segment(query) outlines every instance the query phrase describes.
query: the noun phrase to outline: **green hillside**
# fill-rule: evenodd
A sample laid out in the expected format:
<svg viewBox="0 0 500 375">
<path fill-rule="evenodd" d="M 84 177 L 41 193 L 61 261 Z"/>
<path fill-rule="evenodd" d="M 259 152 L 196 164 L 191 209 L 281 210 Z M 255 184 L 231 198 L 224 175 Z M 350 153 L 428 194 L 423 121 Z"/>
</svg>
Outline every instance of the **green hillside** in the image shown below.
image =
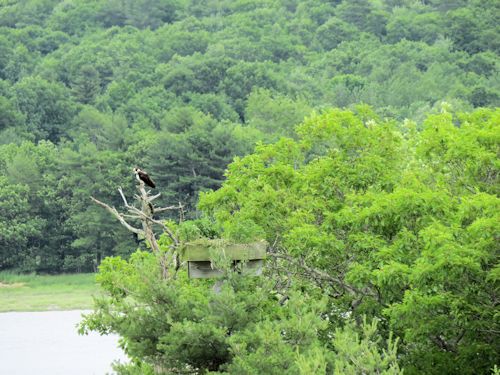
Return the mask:
<svg viewBox="0 0 500 375">
<path fill-rule="evenodd" d="M 7 1 L 0 9 L 0 192 L 1 209 L 0 230 L 7 233 L 0 237 L 0 269 L 18 269 L 26 271 L 91 271 L 104 255 L 127 254 L 139 244 L 89 201 L 89 194 L 119 205 L 116 187 L 133 188 L 132 167 L 137 165 L 150 172 L 161 188 L 163 204 L 185 204 L 192 218 L 199 191 L 219 188 L 228 162 L 251 151 L 257 141 L 272 142 L 283 136 L 294 136 L 293 128 L 314 110 L 351 106 L 358 103 L 370 104 L 380 116 L 401 120 L 409 117 L 420 124 L 427 113 L 439 112 L 443 100 L 454 111 L 464 111 L 479 107 L 498 106 L 500 100 L 499 63 L 500 37 L 495 15 L 500 9 L 497 1 L 266 1 L 196 1 L 175 0 Z"/>
<path fill-rule="evenodd" d="M 500 1 L 486 0 L 315 0 L 3 0 L 0 6 L 0 272 L 0 312 L 39 303 L 60 308 L 87 307 L 94 285 L 87 276 L 39 276 L 43 274 L 99 272 L 97 278 L 103 297 L 95 300 L 95 310 L 82 322 L 81 331 L 116 332 L 132 362 L 116 368 L 120 375 L 171 374 L 402 374 L 498 374 L 499 351 L 499 207 Z M 222 268 L 223 281 L 187 279 L 185 264 L 173 262 L 186 241 L 209 239 L 241 243 L 264 239 L 269 243 L 263 277 L 248 278 L 230 270 L 220 252 L 210 267 Z M 126 230 L 110 213 L 90 201 L 90 196 L 117 208 L 124 205 L 117 188 L 132 198 L 137 185 L 132 168 L 144 168 L 156 183 L 157 206 L 183 206 L 146 219 L 171 230 L 170 236 L 160 235 L 154 254 L 145 239 Z M 131 224 L 140 226 L 139 219 L 126 216 Z M 68 278 L 70 286 L 50 281 Z"/>
</svg>

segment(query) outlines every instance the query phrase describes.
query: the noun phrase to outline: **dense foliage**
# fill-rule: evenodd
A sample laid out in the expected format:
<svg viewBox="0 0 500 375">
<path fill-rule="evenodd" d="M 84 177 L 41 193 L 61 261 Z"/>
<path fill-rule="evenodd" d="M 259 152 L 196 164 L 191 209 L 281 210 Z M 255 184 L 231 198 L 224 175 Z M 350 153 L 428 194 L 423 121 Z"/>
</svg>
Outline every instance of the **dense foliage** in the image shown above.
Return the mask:
<svg viewBox="0 0 500 375">
<path fill-rule="evenodd" d="M 380 319 L 384 322 L 383 330 L 393 330 L 402 340 L 401 359 L 407 374 L 487 373 L 499 359 L 498 310 L 500 237 L 499 160 L 500 111 L 482 109 L 468 114 L 443 112 L 428 117 L 419 131 L 411 121 L 398 123 L 381 119 L 367 108 L 360 106 L 355 113 L 337 110 L 310 117 L 297 128 L 299 140 L 283 139 L 274 144 L 258 146 L 255 153 L 231 163 L 222 189 L 201 196 L 200 206 L 210 214 L 224 235 L 240 241 L 262 236 L 294 259 L 327 275 L 318 281 L 317 274 L 308 274 L 305 279 L 317 280 L 318 287 L 331 296 L 332 311 L 337 311 L 337 320 L 342 322 L 345 311 Z"/>
<path fill-rule="evenodd" d="M 309 295 L 298 290 L 291 291 L 288 302 L 281 306 L 271 279 L 245 277 L 229 272 L 220 290 L 216 294 L 205 280 L 187 280 L 184 273 L 168 280 L 161 280 L 158 260 L 151 253 L 138 251 L 132 255 L 129 261 L 109 257 L 102 262 L 98 280 L 107 297 L 97 299 L 94 313 L 86 316 L 80 328 L 83 333 L 93 329 L 101 333 L 118 332 L 122 337 L 122 346 L 132 360 L 130 364 L 119 364 L 114 367 L 121 374 L 181 374 L 185 373 L 236 374 L 339 374 L 378 373 L 388 375 L 403 374 L 397 363 L 397 342 L 390 337 L 383 343 L 377 329 L 377 321 L 362 324 L 361 333 L 350 320 L 344 327 L 334 328 L 328 321 L 327 300 L 318 295 Z"/>
<path fill-rule="evenodd" d="M 398 374 L 403 367 L 406 374 L 490 374 L 499 357 L 498 291 L 500 286 L 499 263 L 500 214 L 499 181 L 500 110 L 481 109 L 470 113 L 450 113 L 444 108 L 440 114 L 430 115 L 419 130 L 412 121 L 399 122 L 382 120 L 367 106 L 358 106 L 355 111 L 332 110 L 309 118 L 297 128 L 297 140 L 284 138 L 275 143 L 258 146 L 254 153 L 231 163 L 221 189 L 202 194 L 199 205 L 206 216 L 201 220 L 182 223 L 176 230 L 184 241 L 210 234 L 241 243 L 264 237 L 271 245 L 266 276 L 257 280 L 229 272 L 220 292 L 210 290 L 212 282 L 187 280 L 183 271 L 178 279 L 161 280 L 157 259 L 151 253 L 137 252 L 130 261 L 109 257 L 101 266 L 99 280 L 110 299 L 97 300 L 96 311 L 88 317 L 82 328 L 119 333 L 123 338 L 122 344 L 135 361 L 132 366 L 118 366 L 124 374 L 155 369 L 156 373 L 209 372 L 244 374 L 346 374 L 375 373 Z M 392 332 L 398 338 L 398 347 L 391 338 Z M 366 323 L 353 326 L 349 319 Z M 380 337 L 389 340 L 382 347 Z"/>
<path fill-rule="evenodd" d="M 13 268 L 26 271 L 58 272 L 94 269 L 102 257 L 112 254 L 128 254 L 137 246 L 132 236 L 114 225 L 106 214 L 89 204 L 89 194 L 118 205 L 116 187 L 132 190 L 131 168 L 137 165 L 149 171 L 161 187 L 163 203 L 174 204 L 180 201 L 191 209 L 192 218 L 199 191 L 220 187 L 225 167 L 235 156 L 250 153 L 255 141 L 272 142 L 283 136 L 294 136 L 293 128 L 314 108 L 342 107 L 361 102 L 369 103 L 379 114 L 400 120 L 407 117 L 421 123 L 426 113 L 438 110 L 441 99 L 461 110 L 500 104 L 498 61 L 500 35 L 495 17 L 499 10 L 498 1 L 433 1 L 418 2 L 401 0 L 361 1 L 299 1 L 97 0 L 87 1 L 33 0 L 29 1 L 6 1 L 0 8 L 0 169 L 1 224 L 0 229 L 0 269 Z"/>
</svg>

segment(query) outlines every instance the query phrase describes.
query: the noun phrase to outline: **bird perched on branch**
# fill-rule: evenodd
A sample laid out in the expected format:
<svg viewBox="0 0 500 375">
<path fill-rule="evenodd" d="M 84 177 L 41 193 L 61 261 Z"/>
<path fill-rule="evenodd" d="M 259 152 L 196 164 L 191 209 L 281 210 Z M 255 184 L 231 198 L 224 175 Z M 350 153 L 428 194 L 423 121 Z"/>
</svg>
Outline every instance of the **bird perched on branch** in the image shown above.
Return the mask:
<svg viewBox="0 0 500 375">
<path fill-rule="evenodd" d="M 147 185 L 152 188 L 155 188 L 156 186 L 154 182 L 149 176 L 147 173 L 140 169 L 136 167 L 134 168 L 134 172 L 138 181 L 142 181 L 143 182 Z"/>
</svg>

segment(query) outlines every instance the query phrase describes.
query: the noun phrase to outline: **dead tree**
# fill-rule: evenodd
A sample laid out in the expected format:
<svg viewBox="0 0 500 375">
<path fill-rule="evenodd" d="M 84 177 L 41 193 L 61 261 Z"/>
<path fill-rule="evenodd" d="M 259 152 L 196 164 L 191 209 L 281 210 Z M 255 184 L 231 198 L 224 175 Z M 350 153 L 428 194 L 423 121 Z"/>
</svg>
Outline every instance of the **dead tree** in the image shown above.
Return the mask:
<svg viewBox="0 0 500 375">
<path fill-rule="evenodd" d="M 138 206 L 128 203 L 121 187 L 118 189 L 127 213 L 120 212 L 113 206 L 111 206 L 91 196 L 92 201 L 104 208 L 114 216 L 126 229 L 140 237 L 145 238 L 147 243 L 159 259 L 163 277 L 167 279 L 172 271 L 175 273 L 180 266 L 180 262 L 178 252 L 180 245 L 179 240 L 171 228 L 162 221 L 154 218 L 155 213 L 163 212 L 169 210 L 179 210 L 181 218 L 184 216 L 183 207 L 181 203 L 177 206 L 172 206 L 160 208 L 154 207 L 153 201 L 159 197 L 160 193 L 154 195 L 150 195 L 150 191 L 146 191 L 144 182 L 139 181 L 138 189 L 139 193 L 134 195 L 135 201 L 138 202 Z M 156 227 L 160 227 L 163 231 L 171 240 L 171 244 L 166 251 L 162 250 L 158 243 L 154 229 Z M 130 224 L 128 220 L 139 220 L 141 224 L 141 229 Z"/>
</svg>

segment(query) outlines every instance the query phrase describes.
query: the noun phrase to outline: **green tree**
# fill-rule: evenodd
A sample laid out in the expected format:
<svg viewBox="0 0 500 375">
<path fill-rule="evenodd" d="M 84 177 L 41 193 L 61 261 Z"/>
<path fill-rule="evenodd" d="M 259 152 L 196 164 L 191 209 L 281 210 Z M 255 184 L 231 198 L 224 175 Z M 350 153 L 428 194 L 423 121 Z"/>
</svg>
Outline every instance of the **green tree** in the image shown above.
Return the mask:
<svg viewBox="0 0 500 375">
<path fill-rule="evenodd" d="M 469 6 L 456 9 L 450 12 L 447 18 L 448 23 L 446 35 L 452 39 L 456 48 L 467 52 L 471 55 L 481 51 L 492 50 L 498 54 L 500 46 L 498 43 L 498 28 L 495 27 L 496 23 L 492 15 L 499 10 L 499 4 L 493 1 L 473 1 Z"/>
<path fill-rule="evenodd" d="M 33 264 L 40 260 L 36 256 L 36 245 L 37 241 L 42 235 L 42 229 L 44 225 L 43 219 L 35 216 L 31 212 L 28 198 L 29 196 L 29 187 L 19 184 L 10 184 L 5 176 L 0 176 L 0 270 L 15 268 L 21 270 L 33 270 Z"/>
<path fill-rule="evenodd" d="M 242 119 L 244 115 L 244 104 L 252 90 L 259 88 L 274 89 L 278 89 L 282 82 L 282 77 L 277 75 L 274 71 L 273 64 L 269 63 L 255 63 L 241 62 L 229 68 L 224 79 L 221 83 L 221 88 L 231 100 L 233 106 Z"/>
<path fill-rule="evenodd" d="M 396 8 L 394 11 L 390 21 L 387 25 L 387 39 L 393 43 L 403 39 L 417 41 L 422 41 L 431 44 L 435 42 L 442 33 L 443 25 L 443 20 L 440 13 L 428 11 L 426 12 L 419 11 L 415 9 L 401 8 Z"/>
<path fill-rule="evenodd" d="M 157 137 L 154 142 L 148 142 L 147 158 L 145 162 L 149 170 L 155 171 L 155 180 L 164 190 L 163 198 L 166 204 L 181 202 L 191 209 L 195 206 L 198 193 L 203 190 L 218 188 L 222 182 L 226 165 L 237 155 L 242 155 L 252 147 L 252 143 L 239 136 L 238 132 L 240 128 L 230 123 L 218 123 L 212 118 L 197 111 L 190 107 L 181 107 L 167 113 L 162 121 L 163 133 Z"/>
<path fill-rule="evenodd" d="M 131 187 L 134 181 L 132 175 L 132 163 L 117 152 L 109 149 L 116 139 L 102 140 L 101 134 L 94 134 L 98 138 L 94 143 L 80 140 L 77 150 L 66 146 L 60 151 L 59 180 L 56 192 L 59 203 L 64 210 L 65 220 L 61 230 L 69 233 L 69 243 L 63 248 L 64 252 L 63 257 L 67 256 L 78 257 L 86 254 L 91 256 L 92 262 L 87 264 L 86 271 L 93 271 L 103 258 L 114 254 L 129 255 L 136 247 L 135 238 L 121 227 L 116 225 L 107 214 L 91 203 L 90 196 L 94 196 L 100 199 L 109 199 L 116 205 L 122 204 L 116 190 L 120 186 L 126 189 Z"/>
<path fill-rule="evenodd" d="M 177 18 L 177 12 L 182 9 L 183 2 L 178 0 L 142 0 L 138 1 L 126 1 L 127 10 L 126 14 L 127 18 L 126 22 L 139 28 L 149 27 L 154 29 L 165 23 L 169 23 L 173 21 Z"/>
<path fill-rule="evenodd" d="M 9 63 L 10 58 L 12 53 L 13 43 L 6 36 L 2 35 L 1 37 L 0 35 L 0 49 L 1 53 L 0 62 L 0 76 L 1 80 L 6 78 L 5 72 L 5 68 Z"/>
<path fill-rule="evenodd" d="M 458 371 L 487 373 L 495 361 L 496 351 L 495 293 L 498 288 L 496 273 L 498 266 L 496 241 L 498 216 L 498 163 L 494 161 L 498 144 L 493 135 L 498 129 L 498 110 L 481 110 L 454 118 L 446 112 L 428 117 L 420 134 L 408 122 L 398 131 L 394 124 L 381 122 L 367 107 L 357 107 L 357 116 L 350 112 L 332 111 L 311 118 L 298 128 L 299 141 L 282 140 L 273 145 L 259 146 L 254 154 L 235 161 L 229 168 L 228 179 L 219 191 L 201 195 L 200 207 L 216 220 L 224 235 L 237 240 L 263 236 L 281 252 L 277 254 L 313 282 L 317 281 L 324 292 L 338 297 L 332 301 L 336 311 L 350 311 L 355 317 L 364 314 L 386 320 L 402 340 L 402 362 L 409 373 L 454 373 Z"/>
<path fill-rule="evenodd" d="M 24 119 L 21 113 L 16 109 L 11 100 L 8 99 L 0 95 L 0 115 L 1 113 L 0 122 L 0 131 L 5 129 L 9 127 L 19 126 L 24 124 Z"/>
<path fill-rule="evenodd" d="M 93 107 L 89 106 L 82 109 L 78 115 L 73 119 L 72 130 L 70 134 L 77 144 L 82 145 L 91 142 L 100 151 L 111 150 L 115 151 L 126 150 L 131 141 L 129 134 L 131 133 L 126 119 L 121 114 L 112 114 L 99 112 Z"/>
<path fill-rule="evenodd" d="M 352 40 L 359 32 L 356 27 L 352 25 L 337 18 L 333 17 L 326 22 L 318 28 L 316 36 L 317 39 L 322 48 L 327 51 L 331 50 L 337 47 L 341 42 Z"/>
<path fill-rule="evenodd" d="M 19 252 L 24 259 L 17 264 L 10 264 L 9 268 L 17 268 L 27 272 L 37 271 L 55 271 L 61 264 L 63 251 L 66 240 L 64 233 L 60 228 L 62 219 L 62 209 L 57 203 L 54 198 L 56 194 L 55 168 L 57 163 L 55 146 L 48 142 L 40 142 L 37 146 L 30 142 L 24 142 L 19 145 L 5 145 L 0 148 L 1 172 L 7 179 L 8 183 L 15 189 L 19 186 L 24 202 L 24 208 L 20 207 L 20 214 L 19 219 L 15 218 L 14 223 L 18 220 L 36 223 L 37 232 L 19 241 L 19 247 L 7 247 L 6 252 Z M 28 219 L 23 215 L 28 215 L 33 219 Z"/>
<path fill-rule="evenodd" d="M 311 112 L 311 109 L 304 100 L 293 100 L 283 95 L 275 94 L 268 90 L 261 89 L 252 92 L 248 98 L 245 114 L 247 124 L 260 130 L 267 134 L 267 139 L 271 140 L 273 135 L 278 136 L 289 136 L 293 135 L 293 130 L 295 126 L 302 122 L 307 115 Z"/>
<path fill-rule="evenodd" d="M 94 102 L 95 97 L 99 95 L 101 89 L 100 84 L 99 72 L 91 65 L 83 65 L 80 70 L 79 75 L 73 78 L 72 88 L 74 95 L 78 101 L 84 104 L 90 104 Z"/>
<path fill-rule="evenodd" d="M 13 86 L 14 100 L 21 113 L 26 116 L 26 123 L 28 127 L 35 135 L 38 139 L 47 139 L 51 141 L 56 142 L 67 134 L 68 130 L 68 124 L 76 111 L 76 107 L 69 94 L 69 90 L 61 84 L 50 82 L 38 77 L 28 77 L 20 81 Z"/>
<path fill-rule="evenodd" d="M 13 49 L 9 56 L 9 60 L 8 61 L 3 69 L 3 71 L 5 78 L 13 82 L 18 81 L 27 76 L 29 76 L 33 69 L 33 63 L 34 57 L 28 50 L 24 45 L 19 45 Z"/>
<path fill-rule="evenodd" d="M 365 324 L 363 336 L 359 336 L 355 327 L 348 324 L 345 330 L 339 327 L 336 331 L 329 349 L 322 343 L 320 333 L 324 331 L 329 323 L 323 318 L 325 311 L 325 300 L 297 291 L 290 292 L 290 298 L 285 305 L 280 304 L 272 288 L 272 282 L 263 278 L 246 278 L 229 272 L 218 294 L 211 287 L 212 282 L 187 280 L 184 272 L 169 280 L 161 280 L 157 260 L 151 253 L 135 252 L 128 262 L 119 258 L 107 258 L 101 265 L 98 280 L 108 297 L 96 300 L 96 308 L 93 313 L 86 316 L 80 327 L 82 333 L 94 330 L 103 333 L 115 332 L 123 336 L 122 344 L 127 354 L 133 359 L 132 364 L 117 366 L 120 374 L 141 373 L 165 373 L 191 371 L 212 373 L 247 374 L 263 373 L 270 374 L 309 374 L 308 369 L 314 368 L 317 374 L 332 373 L 334 368 L 339 370 L 346 369 L 352 373 L 375 368 L 385 374 L 401 374 L 396 363 L 396 347 L 392 341 L 388 341 L 388 352 L 382 351 L 377 344 L 379 339 L 375 331 L 376 324 Z M 362 351 L 364 356 L 354 359 Z"/>
</svg>

